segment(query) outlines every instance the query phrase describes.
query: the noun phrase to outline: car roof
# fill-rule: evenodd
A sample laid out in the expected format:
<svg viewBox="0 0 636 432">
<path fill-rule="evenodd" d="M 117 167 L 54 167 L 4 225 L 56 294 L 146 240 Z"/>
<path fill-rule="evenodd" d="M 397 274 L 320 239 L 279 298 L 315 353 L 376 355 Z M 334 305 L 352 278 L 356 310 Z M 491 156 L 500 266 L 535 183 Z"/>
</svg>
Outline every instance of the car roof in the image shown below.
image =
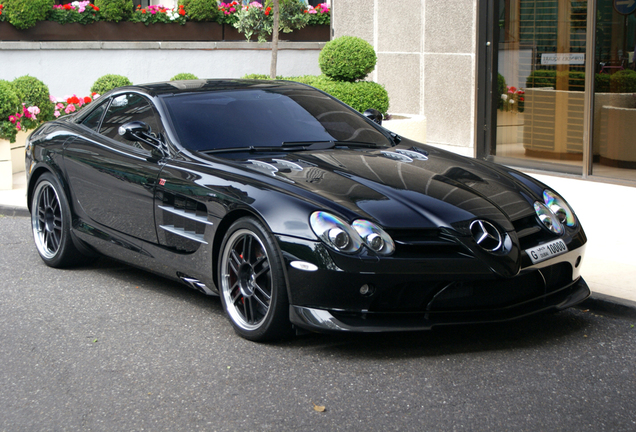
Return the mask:
<svg viewBox="0 0 636 432">
<path fill-rule="evenodd" d="M 257 80 L 235 79 L 199 79 L 195 80 L 185 80 L 161 82 L 121 87 L 114 90 L 118 93 L 125 90 L 134 90 L 141 91 L 152 96 L 158 96 L 170 94 L 216 91 L 241 90 L 249 89 L 290 88 L 308 88 L 307 86 L 290 81 L 276 80 Z"/>
</svg>

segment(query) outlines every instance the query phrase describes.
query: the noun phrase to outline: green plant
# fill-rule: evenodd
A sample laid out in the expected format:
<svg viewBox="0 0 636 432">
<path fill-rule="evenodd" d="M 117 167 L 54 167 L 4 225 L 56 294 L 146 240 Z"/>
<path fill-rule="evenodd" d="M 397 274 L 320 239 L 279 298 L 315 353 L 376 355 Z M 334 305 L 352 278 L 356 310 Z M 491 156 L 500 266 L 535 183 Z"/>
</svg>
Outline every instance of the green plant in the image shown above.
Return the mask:
<svg viewBox="0 0 636 432">
<path fill-rule="evenodd" d="M 179 73 L 171 78 L 170 81 L 185 80 L 196 80 L 200 79 L 195 75 L 190 73 Z"/>
<path fill-rule="evenodd" d="M 12 83 L 21 103 L 26 105 L 26 107 L 35 106 L 39 107 L 39 113 L 37 117 L 39 121 L 47 121 L 53 118 L 54 107 L 50 100 L 50 94 L 48 86 L 38 79 L 28 75 L 26 75 L 15 79 Z"/>
<path fill-rule="evenodd" d="M 194 21 L 216 21 L 218 14 L 218 5 L 216 0 L 184 0 L 179 2 L 179 5 L 183 5 L 188 19 Z"/>
<path fill-rule="evenodd" d="M 375 67 L 377 59 L 374 49 L 369 43 L 359 38 L 351 36 L 342 36 L 327 43 L 322 50 L 319 56 L 319 65 L 323 74 L 335 80 L 352 82 L 365 78 Z"/>
<path fill-rule="evenodd" d="M 132 83 L 127 77 L 119 75 L 113 74 L 107 74 L 97 79 L 91 88 L 91 93 L 96 93 L 102 95 L 107 92 L 115 88 L 128 85 L 132 85 Z"/>
<path fill-rule="evenodd" d="M 2 9 L 3 15 L 6 15 L 6 20 L 18 29 L 27 29 L 34 26 L 39 21 L 46 19 L 48 13 L 51 11 L 54 4 L 54 0 L 4 0 L 3 3 L 4 8 Z"/>
<path fill-rule="evenodd" d="M 117 22 L 128 19 L 133 13 L 133 0 L 95 0 L 95 4 L 99 9 L 102 18 L 106 21 L 112 21 Z"/>
<path fill-rule="evenodd" d="M 595 74 L 595 87 L 594 91 L 598 93 L 609 93 L 610 91 L 610 75 L 608 74 L 602 74 L 598 73 L 600 74 Z"/>
<path fill-rule="evenodd" d="M 254 36 L 256 36 L 259 42 L 264 42 L 267 40 L 267 36 L 271 35 L 273 30 L 273 20 L 271 16 L 271 7 L 264 8 L 259 4 L 254 2 L 245 6 L 237 12 L 237 20 L 234 24 L 234 26 L 240 33 L 244 34 L 248 41 Z"/>
<path fill-rule="evenodd" d="M 9 140 L 11 142 L 15 142 L 15 137 L 20 126 L 15 116 L 16 113 L 22 112 L 22 108 L 19 97 L 15 91 L 14 86 L 9 82 L 4 80 L 0 80 L 0 138 Z"/>
<path fill-rule="evenodd" d="M 295 29 L 299 29 L 305 27 L 309 21 L 310 16 L 307 12 L 307 5 L 297 0 L 280 0 L 279 7 L 279 30 L 285 33 L 290 33 Z M 272 0 L 267 0 L 265 3 L 265 7 L 271 7 L 272 11 L 270 15 L 273 19 L 273 4 Z"/>
<path fill-rule="evenodd" d="M 498 96 L 499 94 L 498 101 L 498 109 L 503 109 L 504 107 L 504 101 L 502 95 L 506 94 L 507 92 L 507 87 L 504 75 L 498 74 L 497 91 Z"/>
<path fill-rule="evenodd" d="M 323 75 L 319 76 L 307 75 L 306 76 L 288 77 L 276 77 L 279 79 L 294 81 L 312 86 L 339 99 L 361 113 L 370 108 L 375 109 L 381 112 L 385 115 L 388 111 L 389 107 L 389 99 L 388 94 L 384 86 L 374 82 L 368 81 L 348 82 L 344 81 L 335 81 Z M 245 79 L 269 79 L 269 76 L 260 74 L 251 74 L 243 77 Z"/>
<path fill-rule="evenodd" d="M 76 3 L 74 4 L 69 3 L 62 5 L 54 5 L 47 19 L 51 21 L 57 22 L 60 24 L 75 23 L 79 23 L 84 25 L 92 23 L 100 20 L 99 10 L 93 3 L 80 2 Z"/>
<path fill-rule="evenodd" d="M 139 4 L 129 19 L 132 22 L 138 22 L 147 25 L 158 23 L 177 23 L 183 26 L 186 22 L 185 11 L 181 8 L 176 10 L 163 7 L 159 5 L 158 6 L 152 5 L 143 9 Z"/>
<path fill-rule="evenodd" d="M 636 93 L 636 71 L 632 70 L 621 70 L 614 73 L 610 76 L 610 91 L 614 93 Z"/>
</svg>

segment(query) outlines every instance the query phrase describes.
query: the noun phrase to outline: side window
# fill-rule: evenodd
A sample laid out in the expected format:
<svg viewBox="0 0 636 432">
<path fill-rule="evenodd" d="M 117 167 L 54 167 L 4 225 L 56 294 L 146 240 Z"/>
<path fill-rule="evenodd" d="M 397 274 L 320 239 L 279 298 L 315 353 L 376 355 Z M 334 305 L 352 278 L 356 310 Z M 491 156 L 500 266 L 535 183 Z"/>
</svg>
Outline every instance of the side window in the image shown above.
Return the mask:
<svg viewBox="0 0 636 432">
<path fill-rule="evenodd" d="M 91 112 L 82 122 L 83 125 L 97 132 L 100 124 L 100 121 L 106 108 L 109 104 L 107 102 L 103 103 Z"/>
<path fill-rule="evenodd" d="M 114 97 L 106 113 L 99 132 L 104 135 L 121 143 L 150 151 L 150 147 L 142 142 L 129 141 L 119 135 L 118 130 L 120 126 L 132 121 L 140 121 L 149 125 L 152 133 L 158 133 L 159 129 L 159 121 L 158 116 L 149 101 L 141 95 L 131 93 Z"/>
</svg>

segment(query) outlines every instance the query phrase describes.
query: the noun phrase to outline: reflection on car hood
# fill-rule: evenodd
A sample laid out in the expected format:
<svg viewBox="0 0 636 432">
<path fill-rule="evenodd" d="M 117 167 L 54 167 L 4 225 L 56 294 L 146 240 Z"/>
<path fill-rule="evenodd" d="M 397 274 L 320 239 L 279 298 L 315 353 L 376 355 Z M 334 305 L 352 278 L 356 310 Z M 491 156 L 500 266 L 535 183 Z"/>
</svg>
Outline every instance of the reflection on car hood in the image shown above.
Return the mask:
<svg viewBox="0 0 636 432">
<path fill-rule="evenodd" d="M 513 230 L 510 220 L 514 220 L 534 213 L 530 192 L 512 177 L 476 160 L 433 149 L 427 146 L 411 147 L 406 144 L 394 148 L 381 150 L 345 149 L 291 153 L 281 157 L 253 158 L 247 163 L 251 168 L 292 182 L 296 186 L 312 194 L 316 194 L 354 213 L 373 218 L 386 228 L 421 228 L 446 226 L 456 228 L 477 217 L 495 221 L 507 230 Z M 406 156 L 415 149 L 421 151 L 426 157 L 415 158 Z"/>
</svg>

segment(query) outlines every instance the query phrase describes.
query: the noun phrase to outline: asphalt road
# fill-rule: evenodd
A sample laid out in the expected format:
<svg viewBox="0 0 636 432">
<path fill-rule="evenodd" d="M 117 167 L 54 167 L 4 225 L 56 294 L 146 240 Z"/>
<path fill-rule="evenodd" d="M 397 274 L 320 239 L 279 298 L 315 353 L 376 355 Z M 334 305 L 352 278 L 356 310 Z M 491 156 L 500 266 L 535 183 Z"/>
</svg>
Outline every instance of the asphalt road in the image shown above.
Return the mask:
<svg viewBox="0 0 636 432">
<path fill-rule="evenodd" d="M 0 431 L 76 430 L 87 431 L 199 430 L 248 431 L 272 430 L 333 431 L 343 430 L 450 431 L 455 430 L 484 431 L 636 431 L 636 319 L 577 309 L 500 325 L 443 328 L 431 332 L 370 335 L 306 335 L 278 344 L 256 344 L 237 337 L 224 317 L 219 299 L 205 296 L 180 285 L 104 258 L 87 268 L 55 271 L 41 263 L 32 242 L 28 218 L 0 216 L 0 339 Z M 316 412 L 314 405 L 326 407 L 324 412 Z"/>
</svg>

